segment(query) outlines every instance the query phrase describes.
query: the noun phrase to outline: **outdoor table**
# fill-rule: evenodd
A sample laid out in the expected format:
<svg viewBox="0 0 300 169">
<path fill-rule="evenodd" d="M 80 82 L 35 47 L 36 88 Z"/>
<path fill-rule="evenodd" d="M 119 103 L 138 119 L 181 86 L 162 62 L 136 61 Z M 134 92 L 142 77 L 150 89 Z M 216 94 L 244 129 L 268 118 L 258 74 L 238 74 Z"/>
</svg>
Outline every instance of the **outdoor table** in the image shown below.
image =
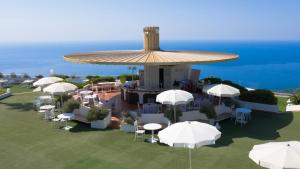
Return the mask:
<svg viewBox="0 0 300 169">
<path fill-rule="evenodd" d="M 152 134 L 151 138 L 147 140 L 151 143 L 155 143 L 159 140 L 155 138 L 154 137 L 154 130 L 157 130 L 163 127 L 159 124 L 155 123 L 150 123 L 145 125 L 142 127 L 146 130 L 151 130 Z"/>
<path fill-rule="evenodd" d="M 79 94 L 84 95 L 88 95 L 93 93 L 93 91 L 89 90 L 84 90 L 79 92 L 81 93 Z"/>
<path fill-rule="evenodd" d="M 41 106 L 40 109 L 43 110 L 50 110 L 56 107 L 53 105 L 43 105 L 45 106 Z"/>
<path fill-rule="evenodd" d="M 69 119 L 70 121 L 73 117 L 74 119 L 74 114 L 72 113 L 62 113 L 64 114 L 59 114 L 57 117 L 60 119 L 64 119 L 66 122 L 66 127 L 65 125 L 64 130 L 69 130 L 73 127 L 70 126 L 69 127 L 67 123 Z"/>
<path fill-rule="evenodd" d="M 50 110 L 54 109 L 56 107 L 53 105 L 43 105 L 45 106 L 41 106 L 40 109 L 41 110 L 45 110 L 44 115 L 44 119 L 47 120 L 49 119 L 48 116 L 50 114 Z"/>
<path fill-rule="evenodd" d="M 86 99 L 93 99 L 97 97 L 93 95 L 92 95 L 87 95 L 83 97 Z"/>
<path fill-rule="evenodd" d="M 252 110 L 251 109 L 242 107 L 243 108 L 237 108 L 236 111 L 237 113 L 241 113 L 245 116 L 246 120 L 251 119 L 251 114 Z"/>
</svg>

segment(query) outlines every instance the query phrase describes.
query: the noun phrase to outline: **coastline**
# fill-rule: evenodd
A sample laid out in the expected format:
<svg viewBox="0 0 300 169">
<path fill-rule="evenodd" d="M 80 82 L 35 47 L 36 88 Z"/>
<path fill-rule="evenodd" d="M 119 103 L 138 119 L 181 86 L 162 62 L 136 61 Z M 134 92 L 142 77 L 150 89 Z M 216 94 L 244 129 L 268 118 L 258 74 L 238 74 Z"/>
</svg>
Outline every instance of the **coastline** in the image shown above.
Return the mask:
<svg viewBox="0 0 300 169">
<path fill-rule="evenodd" d="M 204 78 L 210 76 L 214 76 L 233 81 L 241 85 L 253 88 L 264 88 L 274 90 L 282 90 L 300 87 L 300 78 L 297 78 L 300 71 L 300 41 L 161 41 L 161 48 L 167 50 L 195 50 L 223 52 L 223 51 L 236 53 L 241 56 L 238 60 L 232 62 L 211 64 L 193 65 L 194 68 L 201 70 L 200 78 Z M 69 63 L 63 60 L 63 56 L 68 53 L 81 52 L 104 50 L 122 50 L 129 49 L 136 50 L 142 48 L 142 41 L 103 41 L 101 42 L 60 42 L 54 43 L 50 42 L 40 43 L 17 43 L 17 45 L 11 45 L 3 43 L 0 44 L 0 72 L 7 74 L 14 72 L 18 74 L 25 73 L 32 75 L 36 75 L 41 74 L 45 76 L 49 75 L 51 68 L 56 74 L 81 75 L 79 76 L 90 75 L 117 76 L 121 74 L 131 73 L 127 66 L 95 65 Z M 35 61 L 39 62 L 38 66 Z"/>
</svg>

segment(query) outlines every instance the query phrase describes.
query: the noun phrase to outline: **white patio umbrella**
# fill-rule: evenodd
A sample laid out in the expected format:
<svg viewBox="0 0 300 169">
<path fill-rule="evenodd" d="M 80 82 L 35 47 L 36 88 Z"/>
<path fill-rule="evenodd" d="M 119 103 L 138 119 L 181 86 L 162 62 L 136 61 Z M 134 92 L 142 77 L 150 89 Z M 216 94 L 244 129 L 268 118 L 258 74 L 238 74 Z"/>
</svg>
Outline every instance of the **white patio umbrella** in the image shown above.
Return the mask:
<svg viewBox="0 0 300 169">
<path fill-rule="evenodd" d="M 216 96 L 219 97 L 232 97 L 239 96 L 240 94 L 240 93 L 239 89 L 237 89 L 231 86 L 224 84 L 214 84 L 212 85 L 207 85 L 203 87 L 202 91 L 210 95 Z"/>
<path fill-rule="evenodd" d="M 32 85 L 36 87 L 49 85 L 54 83 L 63 81 L 63 80 L 62 78 L 54 77 L 46 77 L 42 78 L 33 83 L 34 84 Z"/>
<path fill-rule="evenodd" d="M 77 88 L 78 87 L 70 83 L 62 82 L 57 82 L 59 83 L 55 83 L 48 86 L 43 89 L 43 91 L 49 93 L 53 95 L 60 95 L 61 97 L 61 105 L 63 105 L 62 96 L 64 94 L 68 92 L 71 92 L 76 90 Z"/>
<path fill-rule="evenodd" d="M 32 91 L 34 92 L 38 92 L 42 91 L 42 90 L 41 86 L 37 87 Z"/>
<path fill-rule="evenodd" d="M 5 83 L 9 81 L 5 79 L 0 79 L 0 83 Z"/>
<path fill-rule="evenodd" d="M 191 165 L 191 149 L 197 148 L 202 146 L 207 145 L 215 144 L 215 141 L 221 137 L 221 132 L 218 130 L 213 126 L 208 124 L 195 121 L 184 121 L 186 122 L 181 122 L 173 124 L 158 133 L 158 137 L 159 137 L 161 143 L 164 143 L 172 147 L 181 147 L 188 148 L 189 150 L 189 163 L 190 169 L 192 168 Z"/>
<path fill-rule="evenodd" d="M 192 94 L 186 91 L 180 90 L 168 90 L 161 93 L 156 96 L 156 102 L 158 102 L 162 104 L 166 104 L 173 105 L 174 111 L 174 119 L 176 123 L 176 107 L 174 106 L 182 104 L 186 104 L 194 100 L 194 98 Z"/>
<path fill-rule="evenodd" d="M 251 150 L 249 154 L 249 158 L 259 165 L 266 168 L 279 169 L 290 168 L 297 169 L 295 168 L 300 168 L 300 142 L 298 141 L 290 141 L 286 142 L 271 142 L 254 146 L 252 150 Z"/>
<path fill-rule="evenodd" d="M 241 95 L 239 89 L 233 87 L 225 84 L 214 84 L 212 85 L 207 85 L 203 87 L 202 91 L 210 95 L 216 96 L 219 97 L 219 106 L 221 103 L 221 98 L 224 97 L 233 97 Z"/>
<path fill-rule="evenodd" d="M 26 84 L 31 83 L 35 80 L 29 79 L 25 80 L 22 82 L 22 84 Z"/>
</svg>

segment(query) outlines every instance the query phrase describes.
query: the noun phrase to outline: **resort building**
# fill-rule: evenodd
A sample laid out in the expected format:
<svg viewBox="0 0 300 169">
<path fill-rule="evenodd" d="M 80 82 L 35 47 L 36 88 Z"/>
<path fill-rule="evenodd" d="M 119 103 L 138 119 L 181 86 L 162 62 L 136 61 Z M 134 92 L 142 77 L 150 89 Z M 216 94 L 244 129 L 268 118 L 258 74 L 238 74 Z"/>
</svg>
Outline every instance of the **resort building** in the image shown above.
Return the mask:
<svg viewBox="0 0 300 169">
<path fill-rule="evenodd" d="M 191 69 L 193 64 L 202 64 L 228 61 L 236 59 L 240 56 L 235 54 L 211 52 L 195 51 L 168 51 L 160 49 L 159 40 L 159 27 L 154 27 L 145 27 L 143 31 L 144 33 L 144 49 L 142 50 L 103 51 L 82 53 L 76 53 L 63 56 L 66 61 L 82 63 L 118 65 L 143 65 L 144 69 L 139 71 L 139 80 L 137 81 L 125 83 L 121 88 L 121 93 L 122 99 L 129 103 L 134 104 L 139 103 L 141 104 L 149 102 L 154 102 L 156 95 L 161 92 L 170 89 L 178 88 L 190 91 L 192 91 L 196 88 L 200 74 L 200 70 Z"/>
</svg>

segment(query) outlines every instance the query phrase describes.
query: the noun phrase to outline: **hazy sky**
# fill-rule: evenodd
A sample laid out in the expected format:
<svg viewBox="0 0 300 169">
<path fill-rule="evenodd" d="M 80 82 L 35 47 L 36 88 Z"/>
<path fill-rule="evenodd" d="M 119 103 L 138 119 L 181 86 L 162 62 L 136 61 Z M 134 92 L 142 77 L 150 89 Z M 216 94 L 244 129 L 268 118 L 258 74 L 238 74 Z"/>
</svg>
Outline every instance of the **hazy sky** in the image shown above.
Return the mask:
<svg viewBox="0 0 300 169">
<path fill-rule="evenodd" d="M 162 40 L 300 40 L 300 0 L 208 0 L 204 1 L 198 0 L 23 0 L 0 0 L 0 42 L 15 41 L 83 41 L 124 40 L 142 40 L 142 28 L 147 25 L 155 25 L 160 27 L 160 35 Z"/>
</svg>

